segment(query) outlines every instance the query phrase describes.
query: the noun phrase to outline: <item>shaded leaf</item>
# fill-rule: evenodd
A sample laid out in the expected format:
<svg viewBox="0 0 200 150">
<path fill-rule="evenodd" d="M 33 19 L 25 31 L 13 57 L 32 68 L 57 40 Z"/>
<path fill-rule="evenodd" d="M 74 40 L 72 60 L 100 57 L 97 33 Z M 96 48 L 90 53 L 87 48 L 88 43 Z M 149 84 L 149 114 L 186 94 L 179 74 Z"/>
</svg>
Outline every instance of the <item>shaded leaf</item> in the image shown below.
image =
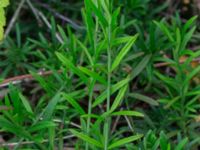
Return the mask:
<svg viewBox="0 0 200 150">
<path fill-rule="evenodd" d="M 159 104 L 157 101 L 151 98 L 141 94 L 137 93 L 130 93 L 129 96 L 142 101 L 154 106 L 158 106 Z"/>
<path fill-rule="evenodd" d="M 136 111 L 117 111 L 119 112 L 114 112 L 110 115 L 115 116 L 123 115 L 126 116 L 134 116 L 139 117 L 143 117 L 145 116 L 141 113 Z"/>
<path fill-rule="evenodd" d="M 77 100 L 75 100 L 68 94 L 62 93 L 63 97 L 74 107 L 77 111 L 78 112 L 82 115 L 86 114 L 85 113 L 85 112 L 81 106 L 75 101 Z"/>
<path fill-rule="evenodd" d="M 126 45 L 125 45 L 116 57 L 111 67 L 111 71 L 112 71 L 117 68 L 117 67 L 125 56 L 129 51 L 136 40 L 138 36 L 139 35 L 134 35 L 136 36 L 130 37 L 130 38 Z"/>
<path fill-rule="evenodd" d="M 70 129 L 70 133 L 71 131 L 72 133 L 73 134 L 84 141 L 85 141 L 91 144 L 100 148 L 103 148 L 103 145 L 98 141 L 84 134 L 85 133 L 77 132 L 76 130 Z"/>
<path fill-rule="evenodd" d="M 135 141 L 143 137 L 143 135 L 142 134 L 138 134 L 138 135 L 131 136 L 120 140 L 119 141 L 115 141 L 113 144 L 109 145 L 108 149 L 111 149 L 123 146 L 128 143 Z"/>
</svg>

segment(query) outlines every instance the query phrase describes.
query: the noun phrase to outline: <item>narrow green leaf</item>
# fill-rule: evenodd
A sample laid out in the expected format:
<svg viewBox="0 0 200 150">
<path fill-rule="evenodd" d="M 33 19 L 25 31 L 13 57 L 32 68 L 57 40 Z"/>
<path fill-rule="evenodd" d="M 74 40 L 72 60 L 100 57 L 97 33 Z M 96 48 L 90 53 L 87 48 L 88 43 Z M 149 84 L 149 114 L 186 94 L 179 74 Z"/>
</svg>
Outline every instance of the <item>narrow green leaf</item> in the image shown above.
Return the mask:
<svg viewBox="0 0 200 150">
<path fill-rule="evenodd" d="M 77 38 L 77 43 L 78 43 L 85 53 L 91 65 L 93 66 L 94 62 L 93 64 L 93 60 L 88 50 L 82 42 L 80 42 Z"/>
<path fill-rule="evenodd" d="M 159 104 L 157 101 L 151 98 L 141 94 L 137 93 L 130 93 L 129 96 L 142 101 L 154 106 L 158 106 Z"/>
<path fill-rule="evenodd" d="M 192 36 L 196 29 L 195 25 L 184 37 L 182 42 L 181 47 L 181 48 L 179 49 L 184 50 L 186 46 L 189 41 L 190 39 L 191 41 Z"/>
<path fill-rule="evenodd" d="M 28 138 L 28 139 L 32 140 L 32 138 L 30 134 L 26 131 L 25 131 L 23 127 L 20 126 L 15 124 L 12 122 L 11 122 L 5 118 L 1 117 L 0 118 L 0 128 L 4 130 L 12 133 L 18 136 L 20 136 L 24 138 Z"/>
<path fill-rule="evenodd" d="M 199 16 L 194 16 L 188 20 L 185 24 L 183 28 L 184 32 L 186 32 L 194 22 L 197 18 Z"/>
<path fill-rule="evenodd" d="M 103 0 L 101 0 L 99 1 L 104 10 L 106 14 L 107 22 L 110 22 L 111 18 L 111 13 L 110 15 L 109 7 L 107 1 Z M 113 14 L 114 16 L 114 13 Z"/>
<path fill-rule="evenodd" d="M 88 32 L 87 32 L 90 44 L 93 49 L 94 47 L 94 29 L 95 29 L 93 20 L 91 10 L 88 8 L 86 7 L 89 5 L 85 4 L 86 8 L 86 10 L 82 9 L 82 13 L 84 21 L 86 25 L 87 29 Z"/>
<path fill-rule="evenodd" d="M 81 67 L 80 65 L 79 69 L 86 74 L 96 80 L 105 85 L 107 85 L 107 81 L 101 76 L 97 73 L 84 67 Z"/>
<path fill-rule="evenodd" d="M 185 138 L 180 142 L 178 144 L 175 148 L 175 150 L 183 150 L 185 145 L 188 143 L 188 138 Z"/>
<path fill-rule="evenodd" d="M 150 60 L 151 56 L 151 54 L 147 55 L 146 55 L 134 69 L 133 67 L 133 70 L 131 74 L 131 79 L 133 79 L 139 75 L 143 70 L 146 66 Z"/>
<path fill-rule="evenodd" d="M 178 96 L 169 101 L 169 103 L 165 106 L 163 107 L 166 109 L 170 108 L 172 105 L 180 99 L 180 96 Z"/>
<path fill-rule="evenodd" d="M 42 77 L 38 74 L 34 72 L 30 71 L 31 75 L 39 82 L 42 88 L 45 88 L 43 89 L 47 91 L 45 92 L 51 93 L 52 89 L 51 90 L 51 86 L 49 86 L 48 82 Z"/>
<path fill-rule="evenodd" d="M 120 140 L 115 142 L 108 147 L 108 149 L 112 149 L 123 146 L 128 143 L 135 141 L 143 137 L 143 135 L 142 134 L 138 134 L 138 135 L 131 136 Z"/>
<path fill-rule="evenodd" d="M 154 21 L 154 22 L 166 36 L 167 36 L 170 41 L 170 42 L 174 42 L 174 39 L 172 35 L 168 29 L 164 24 L 165 23 L 161 22 L 160 23 L 156 21 Z"/>
<path fill-rule="evenodd" d="M 56 125 L 54 122 L 50 121 L 41 121 L 36 124 L 28 128 L 29 133 L 30 132 L 34 132 L 39 131 L 43 129 L 47 129 L 53 127 L 57 126 Z"/>
<path fill-rule="evenodd" d="M 181 42 L 181 35 L 180 30 L 178 27 L 176 30 L 176 50 L 172 53 L 174 53 L 174 57 L 177 56 L 175 54 L 178 54 L 179 50 L 180 52 Z"/>
<path fill-rule="evenodd" d="M 127 43 L 130 39 L 131 38 L 133 37 L 131 36 L 127 36 L 123 37 L 115 37 L 117 38 L 113 39 L 111 45 L 112 43 L 112 47 L 119 46 L 121 44 Z M 106 42 L 107 42 L 105 39 L 103 40 L 98 43 L 97 44 L 97 51 L 101 51 L 99 50 L 103 51 L 101 50 L 106 50 L 107 47 Z"/>
<path fill-rule="evenodd" d="M 120 13 L 120 7 L 118 8 L 113 12 L 111 22 L 111 28 L 114 29 L 116 28 L 118 21 L 118 17 Z"/>
<path fill-rule="evenodd" d="M 28 113 L 29 112 L 30 114 L 34 114 L 33 113 L 32 109 L 27 99 L 20 93 L 19 92 L 19 96 L 24 106 L 24 107 Z"/>
<path fill-rule="evenodd" d="M 117 96 L 114 101 L 110 109 L 111 113 L 112 112 L 119 106 L 121 101 L 124 96 L 127 89 L 128 85 L 126 85 L 120 89 Z"/>
<path fill-rule="evenodd" d="M 60 93 L 57 93 L 50 101 L 46 107 L 43 112 L 43 119 L 46 120 L 50 120 L 52 117 L 57 104 L 59 102 L 60 98 Z"/>
<path fill-rule="evenodd" d="M 92 9 L 94 13 L 98 18 L 101 24 L 105 27 L 109 24 L 108 23 L 103 14 L 101 10 L 102 9 L 97 8 L 97 6 L 92 2 L 94 1 L 88 0 L 84 0 L 86 1 L 88 6 L 90 6 L 91 10 Z"/>
<path fill-rule="evenodd" d="M 67 43 L 68 39 L 66 34 L 64 30 L 61 26 L 58 25 L 57 27 L 60 34 L 65 43 Z"/>
<path fill-rule="evenodd" d="M 175 89 L 178 89 L 176 88 L 180 86 L 179 83 L 175 82 L 175 80 L 173 78 L 165 76 L 158 72 L 154 72 L 157 77 L 165 83 L 169 85 Z"/>
<path fill-rule="evenodd" d="M 133 60 L 139 57 L 144 55 L 144 52 L 140 52 L 132 54 L 131 54 L 128 56 L 127 57 L 124 61 L 127 61 L 125 62 Z"/>
<path fill-rule="evenodd" d="M 134 116 L 139 117 L 143 117 L 145 116 L 141 113 L 136 111 L 117 111 L 119 112 L 114 112 L 110 115 L 115 116 L 121 116 L 119 115 L 128 116 Z"/>
<path fill-rule="evenodd" d="M 132 37 L 131 36 L 128 43 L 124 46 L 115 59 L 111 67 L 111 71 L 112 71 L 117 68 L 117 67 L 125 56 L 129 51 L 136 40 L 138 36 L 139 35 L 136 35 Z"/>
<path fill-rule="evenodd" d="M 63 97 L 74 107 L 77 111 L 78 112 L 82 115 L 86 114 L 82 107 L 75 101 L 77 100 L 75 100 L 68 94 L 62 93 Z"/>
<path fill-rule="evenodd" d="M 125 85 L 130 81 L 130 77 L 129 76 L 125 79 L 120 81 L 112 86 L 111 87 L 111 94 L 115 93 L 115 92 Z M 106 98 L 107 94 L 107 90 L 105 90 L 101 95 L 97 97 L 92 106 L 93 107 L 95 107 L 99 104 L 103 102 L 104 102 L 104 101 Z"/>
<path fill-rule="evenodd" d="M 78 68 L 73 65 L 71 61 L 62 55 L 61 53 L 57 52 L 56 53 L 57 57 L 60 59 L 62 63 L 70 69 L 77 75 L 81 78 L 83 82 L 87 83 L 88 79 L 87 78 Z"/>
<path fill-rule="evenodd" d="M 162 130 L 160 133 L 160 140 L 159 138 L 161 150 L 169 150 L 167 149 L 169 144 L 169 143 L 167 138 L 164 132 Z"/>
<path fill-rule="evenodd" d="M 197 67 L 188 74 L 186 79 L 183 83 L 183 85 L 187 85 L 193 77 L 199 73 L 200 71 L 200 66 Z"/>
<path fill-rule="evenodd" d="M 98 141 L 88 136 L 83 133 L 77 132 L 76 130 L 70 129 L 70 133 L 71 131 L 72 133 L 73 134 L 84 141 L 85 141 L 91 144 L 100 148 L 103 148 L 103 145 Z"/>
</svg>

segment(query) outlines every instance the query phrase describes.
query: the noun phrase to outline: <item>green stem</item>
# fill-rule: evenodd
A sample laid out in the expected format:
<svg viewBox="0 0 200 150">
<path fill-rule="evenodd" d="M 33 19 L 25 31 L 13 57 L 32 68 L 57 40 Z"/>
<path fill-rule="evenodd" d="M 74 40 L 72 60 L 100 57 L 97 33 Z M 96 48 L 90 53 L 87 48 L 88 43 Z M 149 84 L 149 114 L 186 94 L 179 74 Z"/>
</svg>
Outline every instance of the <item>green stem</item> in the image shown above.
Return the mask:
<svg viewBox="0 0 200 150">
<path fill-rule="evenodd" d="M 88 108 L 88 112 L 87 125 L 87 129 L 86 129 L 88 136 L 90 133 L 90 127 L 91 117 L 90 116 L 92 112 L 92 106 L 93 92 L 94 87 L 96 80 L 92 79 L 91 84 L 89 90 L 89 97 Z M 87 141 L 86 146 L 86 150 L 88 150 L 89 146 L 89 144 Z"/>
<path fill-rule="evenodd" d="M 108 30 L 108 43 L 107 54 L 108 58 L 107 71 L 108 72 L 107 75 L 107 100 L 106 111 L 109 112 L 110 110 L 110 104 L 111 88 L 111 27 L 109 23 Z M 109 133 L 111 118 L 107 117 L 105 120 L 104 129 L 104 139 L 105 137 L 104 144 L 104 150 L 107 150 L 108 149 Z"/>
<path fill-rule="evenodd" d="M 89 115 L 87 119 L 87 128 L 86 126 L 87 133 L 89 136 L 90 130 L 90 126 L 91 118 L 90 116 L 92 112 L 92 105 L 93 91 L 96 80 L 95 79 L 91 79 L 91 85 L 89 87 L 89 95 L 88 110 L 88 115 Z M 96 57 L 96 47 L 97 43 L 96 45 L 97 38 L 97 34 L 95 33 L 98 33 L 98 19 L 99 18 L 95 17 L 96 23 L 94 38 L 95 38 L 94 43 L 94 48 L 93 46 L 94 50 L 94 56 L 95 56 L 94 58 Z M 95 68 L 94 68 L 96 60 L 94 59 L 93 61 L 91 65 L 92 66 L 92 70 L 93 72 Z M 86 142 L 86 146 L 85 149 L 88 150 L 89 148 L 89 144 L 90 143 Z"/>
<path fill-rule="evenodd" d="M 184 86 L 182 85 L 179 90 L 179 94 L 181 98 L 181 107 L 180 112 L 181 122 L 180 120 L 182 130 L 186 136 L 187 131 L 186 126 L 185 108 L 185 97 L 184 90 Z M 180 57 L 178 55 L 177 58 L 175 58 L 177 65 L 177 73 L 179 81 L 180 82 L 185 80 L 183 76 L 184 72 L 181 67 L 181 64 L 179 62 Z"/>
</svg>

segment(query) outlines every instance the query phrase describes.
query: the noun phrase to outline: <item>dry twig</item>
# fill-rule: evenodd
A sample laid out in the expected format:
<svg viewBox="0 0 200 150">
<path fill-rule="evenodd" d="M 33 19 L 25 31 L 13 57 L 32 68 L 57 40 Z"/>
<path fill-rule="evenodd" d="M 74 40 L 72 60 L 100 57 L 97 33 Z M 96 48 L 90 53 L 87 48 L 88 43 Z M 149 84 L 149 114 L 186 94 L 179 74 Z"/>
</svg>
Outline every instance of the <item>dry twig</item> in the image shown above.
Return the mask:
<svg viewBox="0 0 200 150">
<path fill-rule="evenodd" d="M 21 0 L 20 4 L 19 5 L 12 18 L 11 21 L 10 21 L 8 26 L 5 32 L 5 35 L 3 36 L 7 37 L 8 36 L 16 21 L 18 17 L 23 6 L 25 2 L 25 0 Z"/>
</svg>

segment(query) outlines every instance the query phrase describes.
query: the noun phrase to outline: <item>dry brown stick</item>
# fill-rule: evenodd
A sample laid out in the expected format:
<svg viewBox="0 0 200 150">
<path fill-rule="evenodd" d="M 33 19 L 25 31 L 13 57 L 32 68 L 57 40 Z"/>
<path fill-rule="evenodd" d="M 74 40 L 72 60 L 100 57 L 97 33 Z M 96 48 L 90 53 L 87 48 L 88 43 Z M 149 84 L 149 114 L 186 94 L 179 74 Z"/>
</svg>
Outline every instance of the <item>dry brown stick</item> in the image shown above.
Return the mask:
<svg viewBox="0 0 200 150">
<path fill-rule="evenodd" d="M 0 88 L 3 87 L 8 86 L 10 83 L 15 84 L 20 83 L 25 80 L 32 80 L 35 78 L 30 74 L 24 74 L 26 75 L 22 75 L 6 79 L 1 83 L 0 84 Z M 53 71 L 46 71 L 44 72 L 42 71 L 38 73 L 38 75 L 43 76 L 47 76 L 53 74 Z M 60 73 L 63 71 L 61 70 L 56 71 L 59 73 Z"/>
<path fill-rule="evenodd" d="M 1 83 L 0 84 L 0 88 L 3 87 L 8 86 L 10 83 L 15 84 L 20 83 L 25 80 L 34 80 L 33 76 L 30 74 L 24 74 L 26 75 L 22 75 L 6 79 Z M 169 65 L 172 63 L 168 63 L 164 62 L 165 63 L 158 63 L 154 64 L 154 67 L 158 68 L 160 67 L 164 67 Z M 54 73 L 51 71 L 41 71 L 43 72 L 39 72 L 38 75 L 43 76 L 48 76 Z M 200 58 L 197 58 L 192 61 L 193 62 L 200 62 Z M 180 63 L 184 63 L 185 61 L 186 60 L 181 60 Z M 59 73 L 60 73 L 63 71 L 61 70 L 56 71 Z"/>
<path fill-rule="evenodd" d="M 14 142 L 12 143 L 0 143 L 0 147 L 11 147 L 15 146 L 19 144 L 18 142 Z M 36 142 L 32 141 L 25 141 L 20 143 L 22 144 L 20 145 L 24 145 L 33 144 Z M 68 140 L 66 139 L 70 139 L 76 136 L 73 135 L 69 135 L 62 138 Z M 44 140 L 40 143 L 46 143 L 50 141 L 47 139 Z M 58 141 L 59 139 L 60 138 L 56 138 L 55 141 Z"/>
<path fill-rule="evenodd" d="M 33 12 L 33 13 L 37 20 L 39 16 L 42 20 L 51 31 L 52 27 L 50 23 L 43 13 L 41 11 L 34 7 L 34 5 L 32 5 L 32 3 L 28 0 L 26 0 L 27 3 Z M 55 34 L 58 41 L 62 44 L 64 43 L 64 42 L 59 33 L 56 32 Z"/>
<path fill-rule="evenodd" d="M 17 9 L 14 14 L 10 22 L 9 23 L 9 24 L 5 32 L 5 35 L 3 36 L 7 37 L 14 25 L 18 17 L 23 6 L 25 2 L 25 0 L 21 0 L 20 4 L 19 4 Z"/>
<path fill-rule="evenodd" d="M 55 10 L 49 6 L 49 5 L 36 0 L 34 0 L 38 5 L 46 9 L 50 12 L 56 17 L 59 18 L 64 21 L 70 24 L 74 29 L 79 30 L 83 30 L 84 28 L 84 27 L 79 25 L 73 21 L 69 18 L 59 13 Z"/>
<path fill-rule="evenodd" d="M 35 17 L 38 22 L 39 26 L 42 25 L 42 19 L 41 21 L 40 17 L 37 12 L 33 6 L 31 1 L 30 0 L 26 0 L 26 2 L 32 11 Z"/>
<path fill-rule="evenodd" d="M 170 65 L 172 63 L 165 62 L 163 63 L 158 63 L 154 64 L 154 67 L 159 68 L 160 67 L 164 67 Z M 200 64 L 200 58 L 195 58 L 197 59 L 192 60 L 192 62 L 199 62 Z M 178 62 L 183 63 L 185 62 L 185 60 L 181 60 Z"/>
<path fill-rule="evenodd" d="M 0 106 L 0 111 L 4 111 L 13 110 L 13 107 L 4 106 Z"/>
</svg>

